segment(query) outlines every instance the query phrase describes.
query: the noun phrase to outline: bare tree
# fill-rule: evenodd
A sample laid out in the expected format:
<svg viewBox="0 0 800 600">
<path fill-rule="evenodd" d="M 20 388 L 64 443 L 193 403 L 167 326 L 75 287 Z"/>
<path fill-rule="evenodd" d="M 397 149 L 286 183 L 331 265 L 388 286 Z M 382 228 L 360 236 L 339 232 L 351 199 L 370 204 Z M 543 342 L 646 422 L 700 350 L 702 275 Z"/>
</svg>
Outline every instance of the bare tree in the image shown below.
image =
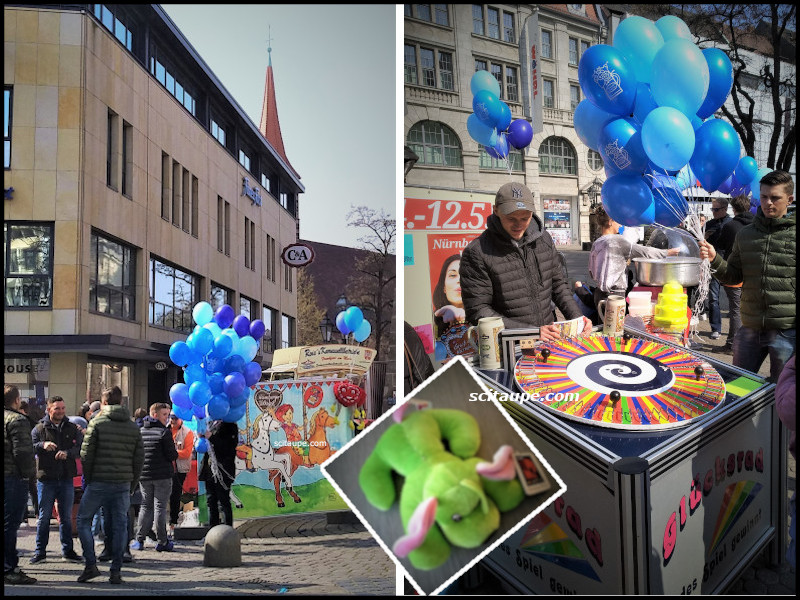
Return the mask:
<svg viewBox="0 0 800 600">
<path fill-rule="evenodd" d="M 356 261 L 356 274 L 351 280 L 348 287 L 353 301 L 362 308 L 366 317 L 374 315 L 372 334 L 376 351 L 376 360 L 382 360 L 388 352 L 395 310 L 395 248 L 396 222 L 394 218 L 383 210 L 377 210 L 364 205 L 352 208 L 347 216 L 348 226 L 362 228 L 367 231 L 364 236 L 358 238 L 362 249 L 368 252 Z"/>
<path fill-rule="evenodd" d="M 696 43 L 703 47 L 717 47 L 726 52 L 732 63 L 734 79 L 730 95 L 733 109 L 724 104 L 720 110 L 737 132 L 748 156 L 754 156 L 759 129 L 765 125 L 771 129 L 766 167 L 790 171 L 796 149 L 796 68 L 784 69 L 783 63 L 795 63 L 796 25 L 796 7 L 790 4 L 651 4 L 647 5 L 628 5 L 630 10 L 642 16 L 656 20 L 664 15 L 673 14 L 683 19 L 696 38 Z M 765 90 L 773 115 L 772 121 L 765 124 L 760 121 L 756 110 L 765 97 L 764 92 L 753 93 L 755 89 Z M 762 62 L 754 62 L 754 54 L 767 58 Z"/>
</svg>

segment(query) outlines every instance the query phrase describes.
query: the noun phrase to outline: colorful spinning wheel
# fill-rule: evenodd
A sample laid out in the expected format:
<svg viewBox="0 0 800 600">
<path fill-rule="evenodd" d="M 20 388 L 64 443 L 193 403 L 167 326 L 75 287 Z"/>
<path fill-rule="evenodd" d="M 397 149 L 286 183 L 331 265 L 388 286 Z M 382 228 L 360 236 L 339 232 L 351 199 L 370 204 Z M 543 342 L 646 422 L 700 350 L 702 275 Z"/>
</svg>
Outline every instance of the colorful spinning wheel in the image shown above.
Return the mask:
<svg viewBox="0 0 800 600">
<path fill-rule="evenodd" d="M 718 406 L 725 398 L 725 383 L 711 365 L 687 353 L 656 342 L 633 338 L 618 338 L 603 336 L 588 336 L 543 343 L 538 347 L 536 355 L 524 356 L 517 361 L 514 373 L 518 387 L 524 392 L 535 397 L 525 402 L 536 402 L 568 418 L 589 424 L 612 428 L 640 430 L 666 429 L 685 425 L 691 420 L 706 414 Z"/>
</svg>

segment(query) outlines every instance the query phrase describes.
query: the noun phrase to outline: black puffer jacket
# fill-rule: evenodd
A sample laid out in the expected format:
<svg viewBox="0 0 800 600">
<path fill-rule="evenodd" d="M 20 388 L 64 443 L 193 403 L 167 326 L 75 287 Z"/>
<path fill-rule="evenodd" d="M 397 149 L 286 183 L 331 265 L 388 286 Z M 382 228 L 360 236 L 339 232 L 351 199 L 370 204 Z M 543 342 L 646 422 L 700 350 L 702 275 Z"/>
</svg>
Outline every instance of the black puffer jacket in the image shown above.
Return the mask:
<svg viewBox="0 0 800 600">
<path fill-rule="evenodd" d="M 481 317 L 502 316 L 506 328 L 520 328 L 537 327 L 553 323 L 552 300 L 568 320 L 582 316 L 582 312 L 574 300 L 564 276 L 552 238 L 544 231 L 540 219 L 534 214 L 529 227 L 519 242 L 513 240 L 503 228 L 500 219 L 494 215 L 489 216 L 487 230 L 469 244 L 463 252 L 460 267 L 460 278 L 467 321 L 475 325 Z"/>
<path fill-rule="evenodd" d="M 38 459 L 37 478 L 44 481 L 71 479 L 77 476 L 77 469 L 76 460 L 80 458 L 80 453 L 83 437 L 76 425 L 71 422 L 65 417 L 58 426 L 52 422 L 49 415 L 45 415 L 32 431 L 32 438 L 34 449 Z M 58 451 L 64 451 L 68 454 L 66 460 L 58 460 L 54 457 Z M 56 444 L 57 450 L 45 450 L 44 446 L 45 442 L 52 442 Z"/>
<path fill-rule="evenodd" d="M 34 452 L 31 435 L 32 421 L 25 414 L 10 408 L 4 408 L 4 477 L 31 478 L 35 477 L 35 465 Z"/>
<path fill-rule="evenodd" d="M 139 429 L 131 420 L 130 412 L 122 405 L 105 405 L 99 413 L 91 419 L 85 433 L 81 451 L 81 457 L 84 478 L 87 484 L 97 481 L 116 483 L 127 482 L 131 483 L 131 489 L 135 489 L 138 484 L 143 462 L 143 454 L 142 441 Z"/>
<path fill-rule="evenodd" d="M 172 479 L 174 472 L 173 461 L 177 460 L 178 454 L 170 430 L 158 420 L 147 415 L 143 420 L 143 425 L 140 429 L 144 448 L 144 463 L 140 479 L 142 481 Z"/>
</svg>

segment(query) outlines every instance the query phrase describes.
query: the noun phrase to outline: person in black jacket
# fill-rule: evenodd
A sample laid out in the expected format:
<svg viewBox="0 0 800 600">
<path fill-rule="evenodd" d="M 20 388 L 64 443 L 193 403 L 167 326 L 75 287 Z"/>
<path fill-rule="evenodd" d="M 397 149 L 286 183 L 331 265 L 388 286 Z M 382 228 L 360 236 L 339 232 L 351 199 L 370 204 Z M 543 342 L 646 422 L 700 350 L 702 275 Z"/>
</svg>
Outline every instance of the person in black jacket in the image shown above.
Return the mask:
<svg viewBox="0 0 800 600">
<path fill-rule="evenodd" d="M 199 480 L 205 482 L 209 517 L 209 523 L 211 527 L 221 524 L 220 515 L 220 509 L 223 514 L 225 524 L 233 527 L 233 516 L 230 498 L 230 488 L 235 478 L 235 466 L 236 448 L 238 444 L 238 424 L 221 421 L 211 421 L 205 434 L 209 444 L 209 450 L 203 457 L 199 474 Z"/>
<path fill-rule="evenodd" d="M 143 549 L 146 536 L 153 526 L 155 519 L 155 530 L 157 537 L 156 551 L 173 551 L 173 544 L 167 533 L 167 520 L 174 468 L 173 463 L 178 455 L 171 433 L 167 426 L 171 409 L 167 403 L 153 403 L 150 408 L 150 415 L 143 418 L 143 425 L 140 429 L 144 448 L 144 463 L 140 479 L 142 501 L 135 538 L 130 547 L 135 550 Z"/>
<path fill-rule="evenodd" d="M 743 194 L 732 198 L 731 203 L 735 216 L 723 226 L 716 243 L 720 254 L 725 260 L 731 254 L 736 235 L 743 227 L 752 223 L 755 217 L 750 211 L 750 199 Z M 729 330 L 725 344 L 721 350 L 727 353 L 732 353 L 733 341 L 736 333 L 741 326 L 740 306 L 742 285 L 736 287 L 723 286 L 729 302 Z"/>
<path fill-rule="evenodd" d="M 583 334 L 591 330 L 591 321 L 585 317 L 573 298 L 559 261 L 558 254 L 551 237 L 544 229 L 541 221 L 534 213 L 534 200 L 531 191 L 521 183 L 509 183 L 502 186 L 496 194 L 494 212 L 487 221 L 487 230 L 470 242 L 463 252 L 460 268 L 460 280 L 467 321 L 475 325 L 483 317 L 502 317 L 506 328 L 524 328 L 539 327 L 542 340 L 557 340 L 560 336 L 558 328 L 553 325 L 554 315 L 551 306 L 551 299 L 567 319 L 581 318 L 584 322 Z"/>
<path fill-rule="evenodd" d="M 423 343 L 416 331 L 409 323 L 404 321 L 404 395 L 408 395 L 411 391 L 434 373 L 434 368 L 428 355 L 425 351 Z"/>
<path fill-rule="evenodd" d="M 706 223 L 705 232 L 705 239 L 709 243 L 720 253 L 720 247 L 719 240 L 723 226 L 731 221 L 731 217 L 727 214 L 728 204 L 728 200 L 724 198 L 713 198 L 711 206 L 713 218 Z M 721 313 L 719 301 L 720 283 L 712 277 L 709 286 L 708 302 L 709 316 L 709 321 L 712 331 L 710 337 L 717 340 L 721 335 Z"/>
<path fill-rule="evenodd" d="M 47 399 L 47 413 L 32 431 L 32 440 L 38 461 L 37 473 L 39 509 L 36 538 L 36 548 L 33 556 L 29 561 L 33 564 L 45 560 L 54 503 L 58 502 L 60 521 L 59 528 L 62 558 L 69 561 L 83 562 L 74 550 L 72 535 L 72 509 L 74 502 L 74 485 L 73 478 L 77 476 L 77 467 L 76 460 L 80 458 L 80 453 L 83 437 L 77 426 L 67 419 L 64 399 L 59 396 L 53 396 Z"/>
</svg>

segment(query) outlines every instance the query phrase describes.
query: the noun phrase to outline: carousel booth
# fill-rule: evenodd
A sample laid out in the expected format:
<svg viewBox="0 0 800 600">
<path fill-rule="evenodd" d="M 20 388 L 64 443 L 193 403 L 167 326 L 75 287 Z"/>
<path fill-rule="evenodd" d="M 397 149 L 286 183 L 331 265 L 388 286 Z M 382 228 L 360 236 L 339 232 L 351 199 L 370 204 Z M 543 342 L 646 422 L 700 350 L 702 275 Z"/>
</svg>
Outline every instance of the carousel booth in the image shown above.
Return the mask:
<svg viewBox="0 0 800 600">
<path fill-rule="evenodd" d="M 488 388 L 521 399 L 502 403 L 568 487 L 563 495 L 479 563 L 500 578 L 507 592 L 549 594 L 706 594 L 723 592 L 765 546 L 773 562 L 782 560 L 786 520 L 785 439 L 774 406 L 774 386 L 756 375 L 693 352 L 668 339 L 627 325 L 615 336 L 596 331 L 590 336 L 542 343 L 536 330 L 504 330 L 499 335 L 504 357 L 501 369 L 477 371 Z"/>
<path fill-rule="evenodd" d="M 320 471 L 319 465 L 340 449 L 369 423 L 364 408 L 369 384 L 368 371 L 375 357 L 375 350 L 351 345 L 324 345 L 276 350 L 272 367 L 263 372 L 262 380 L 251 387 L 244 416 L 238 421 L 240 440 L 236 460 L 236 478 L 231 488 L 234 519 L 349 509 Z M 200 503 L 202 512 L 206 509 L 204 496 Z"/>
</svg>

